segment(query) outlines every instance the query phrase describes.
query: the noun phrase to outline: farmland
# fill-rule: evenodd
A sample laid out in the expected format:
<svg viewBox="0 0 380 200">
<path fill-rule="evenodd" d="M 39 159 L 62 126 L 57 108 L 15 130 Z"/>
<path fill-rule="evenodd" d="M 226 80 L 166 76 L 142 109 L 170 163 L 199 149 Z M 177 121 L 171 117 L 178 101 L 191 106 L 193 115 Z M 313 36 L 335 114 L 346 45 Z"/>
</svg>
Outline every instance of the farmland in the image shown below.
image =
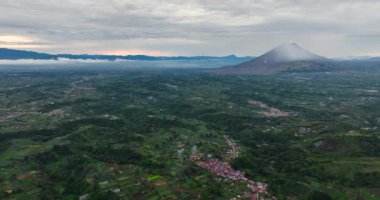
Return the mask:
<svg viewBox="0 0 380 200">
<path fill-rule="evenodd" d="M 36 72 L 9 71 L 0 73 L 0 199 L 216 199 L 249 199 L 254 192 L 251 187 L 267 187 L 267 191 L 258 193 L 260 197 L 283 199 L 380 199 L 380 82 L 378 73 L 354 72 L 309 73 L 283 74 L 260 76 L 215 75 L 198 71 L 167 69 L 159 71 L 135 70 L 88 70 L 66 71 L 47 70 Z"/>
</svg>

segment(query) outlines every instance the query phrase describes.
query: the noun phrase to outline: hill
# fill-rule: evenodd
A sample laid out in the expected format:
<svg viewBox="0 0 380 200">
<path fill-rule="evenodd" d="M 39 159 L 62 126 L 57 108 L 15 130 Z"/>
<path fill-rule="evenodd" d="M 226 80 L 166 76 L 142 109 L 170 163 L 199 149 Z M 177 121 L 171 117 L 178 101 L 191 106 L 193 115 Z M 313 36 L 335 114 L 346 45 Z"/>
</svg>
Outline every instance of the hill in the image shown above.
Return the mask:
<svg viewBox="0 0 380 200">
<path fill-rule="evenodd" d="M 0 59 L 16 60 L 19 59 L 57 59 L 57 56 L 49 54 L 33 52 L 34 51 L 17 50 L 2 48 L 0 48 Z"/>
</svg>

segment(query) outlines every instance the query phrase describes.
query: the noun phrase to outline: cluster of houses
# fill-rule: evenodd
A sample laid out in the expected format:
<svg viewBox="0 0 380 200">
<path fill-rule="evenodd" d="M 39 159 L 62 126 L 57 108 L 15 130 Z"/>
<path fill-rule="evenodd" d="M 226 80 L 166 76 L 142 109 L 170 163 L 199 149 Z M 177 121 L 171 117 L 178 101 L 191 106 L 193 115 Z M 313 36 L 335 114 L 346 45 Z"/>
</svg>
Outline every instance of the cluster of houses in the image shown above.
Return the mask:
<svg viewBox="0 0 380 200">
<path fill-rule="evenodd" d="M 249 188 L 250 192 L 243 196 L 246 198 L 250 198 L 252 200 L 257 200 L 262 199 L 269 196 L 268 189 L 268 185 L 264 183 L 254 181 L 247 179 L 244 172 L 238 170 L 234 170 L 227 162 L 223 162 L 215 159 L 208 160 L 206 161 L 202 161 L 204 154 L 197 152 L 193 152 L 190 156 L 190 160 L 196 163 L 200 167 L 207 170 L 213 174 L 230 180 L 239 181 L 243 183 L 247 182 L 247 187 Z M 271 200 L 277 200 L 276 197 L 272 197 Z M 239 196 L 239 200 L 241 196 L 237 195 Z"/>
<path fill-rule="evenodd" d="M 266 111 L 262 112 L 262 114 L 266 117 L 290 117 L 291 115 L 291 113 L 282 111 L 276 108 L 271 107 Z"/>
<path fill-rule="evenodd" d="M 250 100 L 249 99 L 248 104 L 257 106 L 258 107 L 262 109 L 264 109 L 266 110 L 260 113 L 266 117 L 289 117 L 293 114 L 291 113 L 282 111 L 279 109 L 278 108 L 270 107 L 262 102 L 254 100 Z"/>
<path fill-rule="evenodd" d="M 29 111 L 23 112 L 15 111 L 17 112 L 13 112 L 9 114 L 6 118 L 16 118 L 22 116 L 29 116 L 33 115 L 42 114 L 39 112 Z"/>
<path fill-rule="evenodd" d="M 266 109 L 270 107 L 265 104 L 259 101 L 253 100 L 248 100 L 248 104 L 254 105 L 260 108 Z"/>
<path fill-rule="evenodd" d="M 238 171 L 239 170 L 234 170 L 228 163 L 219 161 L 220 160 L 207 160 L 209 161 L 201 162 L 197 162 L 197 165 L 200 167 L 208 170 L 213 174 L 232 180 L 247 180 L 247 178 L 245 176 L 244 172 Z"/>
<path fill-rule="evenodd" d="M 250 195 L 250 199 L 252 200 L 267 199 L 277 200 L 278 199 L 274 196 L 273 196 L 270 198 L 263 198 L 266 197 L 270 197 L 268 191 L 268 185 L 264 183 L 251 181 L 249 179 L 247 186 L 252 192 Z"/>
<path fill-rule="evenodd" d="M 69 114 L 64 112 L 66 111 L 62 109 L 56 109 L 46 114 L 50 117 L 54 116 L 58 116 L 62 117 L 65 116 L 69 116 Z"/>
<path fill-rule="evenodd" d="M 203 154 L 202 153 L 194 152 L 190 155 L 190 160 L 194 162 L 199 161 L 200 161 L 203 156 Z"/>
</svg>

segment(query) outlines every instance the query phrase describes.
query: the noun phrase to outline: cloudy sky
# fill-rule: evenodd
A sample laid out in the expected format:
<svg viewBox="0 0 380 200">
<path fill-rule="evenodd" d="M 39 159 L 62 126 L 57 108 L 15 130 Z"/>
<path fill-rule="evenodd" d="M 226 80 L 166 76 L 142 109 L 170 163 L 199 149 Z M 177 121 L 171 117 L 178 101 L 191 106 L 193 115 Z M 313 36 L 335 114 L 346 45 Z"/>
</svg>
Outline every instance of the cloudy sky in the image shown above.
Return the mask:
<svg viewBox="0 0 380 200">
<path fill-rule="evenodd" d="M 0 0 L 0 47 L 35 50 L 40 52 L 59 53 L 139 54 L 160 55 L 258 55 L 281 43 L 293 41 L 310 50 L 329 57 L 360 55 L 380 56 L 380 0 L 220 0 L 64 0 Z"/>
</svg>

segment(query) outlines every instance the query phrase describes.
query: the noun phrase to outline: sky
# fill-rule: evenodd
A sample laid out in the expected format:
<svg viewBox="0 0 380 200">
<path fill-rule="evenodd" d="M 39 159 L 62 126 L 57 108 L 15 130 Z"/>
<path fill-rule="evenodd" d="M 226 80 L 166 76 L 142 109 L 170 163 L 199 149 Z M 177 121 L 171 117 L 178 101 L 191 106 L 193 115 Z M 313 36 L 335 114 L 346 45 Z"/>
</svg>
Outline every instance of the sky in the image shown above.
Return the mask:
<svg viewBox="0 0 380 200">
<path fill-rule="evenodd" d="M 64 53 L 113 54 L 117 55 L 140 54 L 159 56 L 171 56 L 182 55 L 186 56 L 201 55 L 221 56 L 233 54 L 241 56 L 257 56 L 280 44 L 291 41 L 296 42 L 303 47 L 318 54 L 329 57 L 364 56 L 380 56 L 380 0 L 220 0 L 64 0 L 0 0 L 0 47 L 31 50 L 50 53 Z"/>
</svg>

